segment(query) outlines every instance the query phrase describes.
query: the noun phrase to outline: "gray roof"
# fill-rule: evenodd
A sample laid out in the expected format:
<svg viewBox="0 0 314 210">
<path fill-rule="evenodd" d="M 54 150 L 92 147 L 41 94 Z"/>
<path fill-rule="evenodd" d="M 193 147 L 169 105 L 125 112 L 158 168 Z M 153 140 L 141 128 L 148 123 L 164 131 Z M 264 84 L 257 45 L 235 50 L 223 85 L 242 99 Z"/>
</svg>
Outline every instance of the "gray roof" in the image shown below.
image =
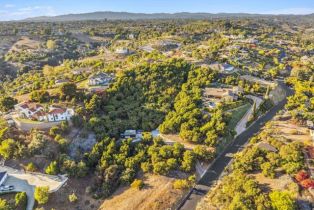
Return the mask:
<svg viewBox="0 0 314 210">
<path fill-rule="evenodd" d="M 277 152 L 278 150 L 273 146 L 269 144 L 264 142 L 261 142 L 257 144 L 257 147 L 261 149 L 263 149 L 267 151 L 273 152 Z"/>
<path fill-rule="evenodd" d="M 3 178 L 7 173 L 5 170 L 4 172 L 0 172 L 0 180 L 4 179 Z"/>
</svg>

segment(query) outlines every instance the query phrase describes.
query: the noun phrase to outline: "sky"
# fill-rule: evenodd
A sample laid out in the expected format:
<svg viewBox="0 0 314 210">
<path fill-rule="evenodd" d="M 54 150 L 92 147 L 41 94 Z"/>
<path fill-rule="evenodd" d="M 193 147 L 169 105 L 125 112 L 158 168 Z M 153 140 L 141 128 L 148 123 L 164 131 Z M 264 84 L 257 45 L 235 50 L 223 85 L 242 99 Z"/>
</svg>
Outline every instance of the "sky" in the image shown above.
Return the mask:
<svg viewBox="0 0 314 210">
<path fill-rule="evenodd" d="M 116 11 L 149 13 L 164 12 L 169 13 L 182 12 L 186 12 L 231 13 L 248 13 L 271 14 L 305 14 L 314 13 L 314 0 L 0 0 L 0 21 L 25 19 L 29 17 L 44 16 L 52 16 L 73 13 L 80 13 L 100 11 Z"/>
</svg>

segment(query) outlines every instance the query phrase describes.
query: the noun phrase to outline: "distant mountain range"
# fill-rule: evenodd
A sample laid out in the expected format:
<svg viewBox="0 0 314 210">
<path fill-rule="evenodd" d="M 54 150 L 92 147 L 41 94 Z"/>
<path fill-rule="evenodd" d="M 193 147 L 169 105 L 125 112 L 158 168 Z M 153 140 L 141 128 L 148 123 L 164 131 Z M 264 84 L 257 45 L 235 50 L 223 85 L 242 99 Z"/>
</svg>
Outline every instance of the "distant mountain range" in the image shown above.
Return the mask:
<svg viewBox="0 0 314 210">
<path fill-rule="evenodd" d="M 155 13 L 151 14 L 143 13 L 114 12 L 107 11 L 103 12 L 97 12 L 77 14 L 71 14 L 56 16 L 43 16 L 25 19 L 21 21 L 30 22 L 39 22 L 70 21 L 74 21 L 97 20 L 145 20 L 154 19 L 198 19 L 221 18 L 230 18 L 235 17 L 233 18 L 248 17 L 264 17 L 275 16 L 273 15 L 252 14 L 244 13 L 220 13 L 216 14 L 210 13 L 190 13 L 186 12 L 178 13 Z M 276 15 L 277 17 L 280 16 L 297 16 L 295 15 Z"/>
</svg>

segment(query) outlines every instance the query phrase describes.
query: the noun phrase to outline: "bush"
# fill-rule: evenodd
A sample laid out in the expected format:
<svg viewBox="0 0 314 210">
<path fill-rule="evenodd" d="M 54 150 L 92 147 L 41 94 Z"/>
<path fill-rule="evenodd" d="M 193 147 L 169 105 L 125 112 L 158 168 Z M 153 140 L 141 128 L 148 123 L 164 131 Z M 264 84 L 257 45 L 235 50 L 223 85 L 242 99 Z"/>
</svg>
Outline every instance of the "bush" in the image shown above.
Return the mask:
<svg viewBox="0 0 314 210">
<path fill-rule="evenodd" d="M 17 100 L 11 97 L 3 97 L 1 98 L 0 99 L 0 111 L 6 112 L 14 108 L 14 105 L 17 104 Z"/>
<path fill-rule="evenodd" d="M 19 154 L 17 154 L 19 150 L 18 148 L 19 146 L 17 142 L 15 140 L 11 139 L 5 139 L 7 140 L 3 140 L 0 145 L 0 155 L 5 159 L 9 159 L 17 156 Z"/>
<path fill-rule="evenodd" d="M 285 191 L 274 191 L 269 194 L 269 196 L 271 200 L 271 204 L 274 210 L 284 210 L 282 209 L 288 210 L 292 210 L 296 209 L 295 201 L 292 197 L 290 193 Z"/>
<path fill-rule="evenodd" d="M 31 162 L 29 163 L 28 163 L 26 167 L 25 167 L 27 171 L 33 172 L 37 171 L 37 168 L 35 164 Z"/>
<path fill-rule="evenodd" d="M 0 197 L 0 210 L 10 210 L 11 208 L 7 201 L 5 199 L 1 199 Z"/>
<path fill-rule="evenodd" d="M 264 162 L 266 163 L 261 164 L 262 174 L 267 177 L 274 178 L 275 178 L 275 166 L 273 165 L 269 162 Z"/>
<path fill-rule="evenodd" d="M 141 190 L 144 186 L 144 182 L 141 180 L 136 179 L 132 182 L 131 187 L 134 188 L 138 188 L 136 189 Z"/>
<path fill-rule="evenodd" d="M 35 200 L 40 204 L 44 204 L 48 202 L 49 196 L 49 187 L 36 187 L 35 189 L 34 196 Z"/>
<path fill-rule="evenodd" d="M 76 202 L 78 199 L 75 193 L 73 193 L 69 195 L 68 198 L 71 203 Z"/>
<path fill-rule="evenodd" d="M 27 197 L 26 192 L 20 192 L 16 194 L 15 197 L 15 205 L 16 207 L 21 206 L 24 208 L 26 208 L 27 201 Z"/>
<path fill-rule="evenodd" d="M 180 180 L 175 180 L 175 182 L 173 184 L 173 188 L 176 189 L 180 189 L 180 190 L 184 189 L 188 189 L 190 186 L 189 182 L 185 179 L 178 179 Z"/>
<path fill-rule="evenodd" d="M 198 146 L 200 145 L 196 146 L 193 150 L 193 151 L 197 158 L 198 159 L 207 161 L 212 159 L 214 157 L 214 153 L 206 148 L 206 146 Z"/>
<path fill-rule="evenodd" d="M 45 174 L 46 173 L 50 175 L 57 175 L 59 173 L 59 169 L 56 161 L 52 161 L 49 165 L 45 170 Z"/>
<path fill-rule="evenodd" d="M 152 170 L 152 165 L 148 162 L 142 162 L 141 164 L 141 168 L 144 173 L 149 172 Z"/>
</svg>

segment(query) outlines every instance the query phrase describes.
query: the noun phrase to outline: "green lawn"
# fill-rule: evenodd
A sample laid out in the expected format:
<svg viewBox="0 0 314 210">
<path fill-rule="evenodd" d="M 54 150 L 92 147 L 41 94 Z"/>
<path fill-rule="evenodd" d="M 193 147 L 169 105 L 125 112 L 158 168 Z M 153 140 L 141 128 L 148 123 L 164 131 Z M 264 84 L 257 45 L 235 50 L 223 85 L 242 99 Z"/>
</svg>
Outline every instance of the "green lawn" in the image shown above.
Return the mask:
<svg viewBox="0 0 314 210">
<path fill-rule="evenodd" d="M 247 103 L 246 104 L 237 108 L 233 109 L 229 112 L 231 112 L 231 118 L 228 123 L 228 126 L 229 130 L 234 130 L 234 129 L 239 121 L 242 119 L 246 112 L 250 109 L 251 105 L 252 104 Z"/>
<path fill-rule="evenodd" d="M 30 120 L 31 119 L 26 119 L 18 118 L 17 120 L 23 123 L 36 124 L 41 124 L 42 122 Z"/>
<path fill-rule="evenodd" d="M 242 118 L 245 114 L 251 107 L 251 103 L 247 103 L 243 105 L 234 109 L 229 110 L 228 112 L 231 113 L 231 117 L 228 123 L 228 129 L 229 131 L 233 131 L 235 128 L 237 124 Z M 231 142 L 234 138 L 234 136 L 230 133 L 232 132 L 228 132 L 221 140 L 220 138 L 219 144 L 218 144 L 216 149 L 218 154 L 223 151 L 230 141 Z"/>
</svg>

